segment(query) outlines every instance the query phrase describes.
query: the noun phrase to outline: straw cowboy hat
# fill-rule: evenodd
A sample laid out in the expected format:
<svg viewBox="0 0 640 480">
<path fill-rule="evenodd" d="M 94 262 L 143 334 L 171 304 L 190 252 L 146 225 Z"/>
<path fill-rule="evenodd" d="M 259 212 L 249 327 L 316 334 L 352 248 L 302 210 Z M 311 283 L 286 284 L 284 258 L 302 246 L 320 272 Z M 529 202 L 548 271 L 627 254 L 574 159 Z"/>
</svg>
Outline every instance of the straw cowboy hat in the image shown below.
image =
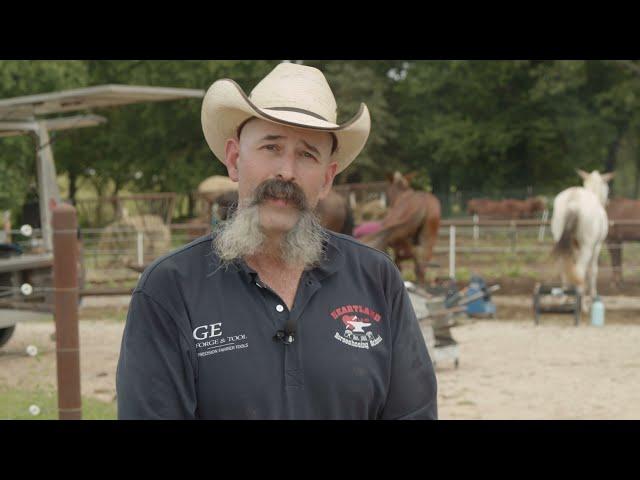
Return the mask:
<svg viewBox="0 0 640 480">
<path fill-rule="evenodd" d="M 238 126 L 250 117 L 255 117 L 268 121 L 288 126 L 335 133 L 337 140 L 337 149 L 331 158 L 338 163 L 337 173 L 343 170 L 356 158 L 364 146 L 370 131 L 370 116 L 366 105 L 362 103 L 358 112 L 354 117 L 341 125 L 336 124 L 337 108 L 334 96 L 322 72 L 316 68 L 292 63 L 281 63 L 256 85 L 248 97 L 238 84 L 229 79 L 221 79 L 212 84 L 205 95 L 202 107 L 201 118 L 204 135 L 209 146 L 217 158 L 224 163 L 225 157 L 225 143 L 227 139 L 235 137 Z"/>
</svg>

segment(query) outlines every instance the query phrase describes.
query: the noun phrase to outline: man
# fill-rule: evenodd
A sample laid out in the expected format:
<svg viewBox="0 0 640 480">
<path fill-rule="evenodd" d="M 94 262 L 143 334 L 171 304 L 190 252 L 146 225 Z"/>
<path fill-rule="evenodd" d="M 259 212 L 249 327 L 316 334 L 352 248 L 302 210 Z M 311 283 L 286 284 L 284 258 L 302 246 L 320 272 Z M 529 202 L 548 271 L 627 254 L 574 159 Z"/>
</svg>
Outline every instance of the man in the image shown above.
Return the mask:
<svg viewBox="0 0 640 480">
<path fill-rule="evenodd" d="M 364 103 L 351 121 L 337 125 L 335 98 L 322 73 L 313 67 L 281 63 L 246 96 L 236 83 L 225 78 L 212 84 L 203 101 L 202 122 L 205 138 L 216 157 L 225 164 L 231 179 L 239 183 L 239 205 L 234 215 L 211 234 L 161 258 L 147 268 L 133 294 L 123 338 L 117 374 L 118 411 L 120 419 L 436 419 L 436 382 L 432 364 L 401 276 L 389 257 L 348 237 L 322 229 L 312 211 L 329 192 L 335 176 L 353 161 L 367 141 L 371 119 Z"/>
</svg>

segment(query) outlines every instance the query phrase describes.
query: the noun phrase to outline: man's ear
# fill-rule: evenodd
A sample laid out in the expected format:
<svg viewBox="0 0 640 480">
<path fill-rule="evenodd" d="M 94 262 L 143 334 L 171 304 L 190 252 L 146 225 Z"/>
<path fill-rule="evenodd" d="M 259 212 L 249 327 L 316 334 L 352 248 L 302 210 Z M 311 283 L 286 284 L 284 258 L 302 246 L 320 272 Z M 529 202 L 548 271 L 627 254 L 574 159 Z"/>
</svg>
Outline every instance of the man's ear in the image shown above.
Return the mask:
<svg viewBox="0 0 640 480">
<path fill-rule="evenodd" d="M 320 191 L 319 199 L 324 199 L 329 193 L 332 187 L 334 179 L 337 173 L 337 168 L 338 166 L 336 162 L 331 162 L 328 166 L 324 176 L 324 182 Z"/>
<path fill-rule="evenodd" d="M 234 181 L 237 182 L 239 178 L 238 173 L 238 169 L 239 151 L 240 149 L 238 140 L 234 138 L 231 138 L 226 141 L 225 146 L 225 164 L 227 168 L 229 177 Z"/>
<path fill-rule="evenodd" d="M 393 183 L 394 179 L 394 173 L 392 172 L 387 172 L 385 175 L 386 180 L 390 183 Z"/>
</svg>

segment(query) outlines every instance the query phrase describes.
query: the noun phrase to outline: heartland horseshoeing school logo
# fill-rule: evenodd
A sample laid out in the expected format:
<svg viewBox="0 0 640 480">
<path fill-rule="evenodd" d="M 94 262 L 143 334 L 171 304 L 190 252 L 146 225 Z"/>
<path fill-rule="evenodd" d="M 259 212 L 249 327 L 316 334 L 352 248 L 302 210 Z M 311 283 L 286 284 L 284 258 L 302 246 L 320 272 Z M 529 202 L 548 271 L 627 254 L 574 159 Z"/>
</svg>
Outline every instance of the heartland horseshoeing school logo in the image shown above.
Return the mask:
<svg viewBox="0 0 640 480">
<path fill-rule="evenodd" d="M 335 309 L 331 312 L 331 316 L 336 320 L 340 319 L 345 328 L 344 333 L 336 332 L 334 338 L 345 344 L 358 348 L 369 349 L 379 344 L 383 339 L 376 333 L 373 332 L 377 330 L 377 325 L 381 320 L 380 314 L 366 307 L 359 305 L 346 305 Z"/>
</svg>

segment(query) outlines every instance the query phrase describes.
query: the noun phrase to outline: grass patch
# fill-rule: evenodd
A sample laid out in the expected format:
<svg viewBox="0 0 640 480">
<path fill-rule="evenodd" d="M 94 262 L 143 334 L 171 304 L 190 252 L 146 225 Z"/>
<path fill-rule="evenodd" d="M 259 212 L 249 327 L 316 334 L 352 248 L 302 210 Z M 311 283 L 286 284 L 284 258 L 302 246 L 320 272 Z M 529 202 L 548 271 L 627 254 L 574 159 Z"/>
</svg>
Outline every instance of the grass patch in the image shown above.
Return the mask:
<svg viewBox="0 0 640 480">
<path fill-rule="evenodd" d="M 472 275 L 472 274 L 468 268 L 464 267 L 459 267 L 461 268 L 456 268 L 456 280 L 459 282 L 468 283 Z"/>
<path fill-rule="evenodd" d="M 408 268 L 402 270 L 402 276 L 404 281 L 414 282 L 416 281 L 416 277 L 415 272 L 413 268 L 409 269 Z"/>
<path fill-rule="evenodd" d="M 506 271 L 507 276 L 514 278 L 515 277 L 519 277 L 522 275 L 522 271 L 519 265 L 511 265 Z"/>
<path fill-rule="evenodd" d="M 57 398 L 57 392 L 40 390 L 34 391 L 0 389 L 0 419 L 11 420 L 56 420 L 59 418 Z M 89 420 L 113 420 L 117 419 L 117 407 L 116 402 L 106 403 L 92 398 L 82 397 L 82 418 Z M 39 415 L 32 415 L 29 410 L 31 405 L 37 405 L 40 409 Z"/>
</svg>

